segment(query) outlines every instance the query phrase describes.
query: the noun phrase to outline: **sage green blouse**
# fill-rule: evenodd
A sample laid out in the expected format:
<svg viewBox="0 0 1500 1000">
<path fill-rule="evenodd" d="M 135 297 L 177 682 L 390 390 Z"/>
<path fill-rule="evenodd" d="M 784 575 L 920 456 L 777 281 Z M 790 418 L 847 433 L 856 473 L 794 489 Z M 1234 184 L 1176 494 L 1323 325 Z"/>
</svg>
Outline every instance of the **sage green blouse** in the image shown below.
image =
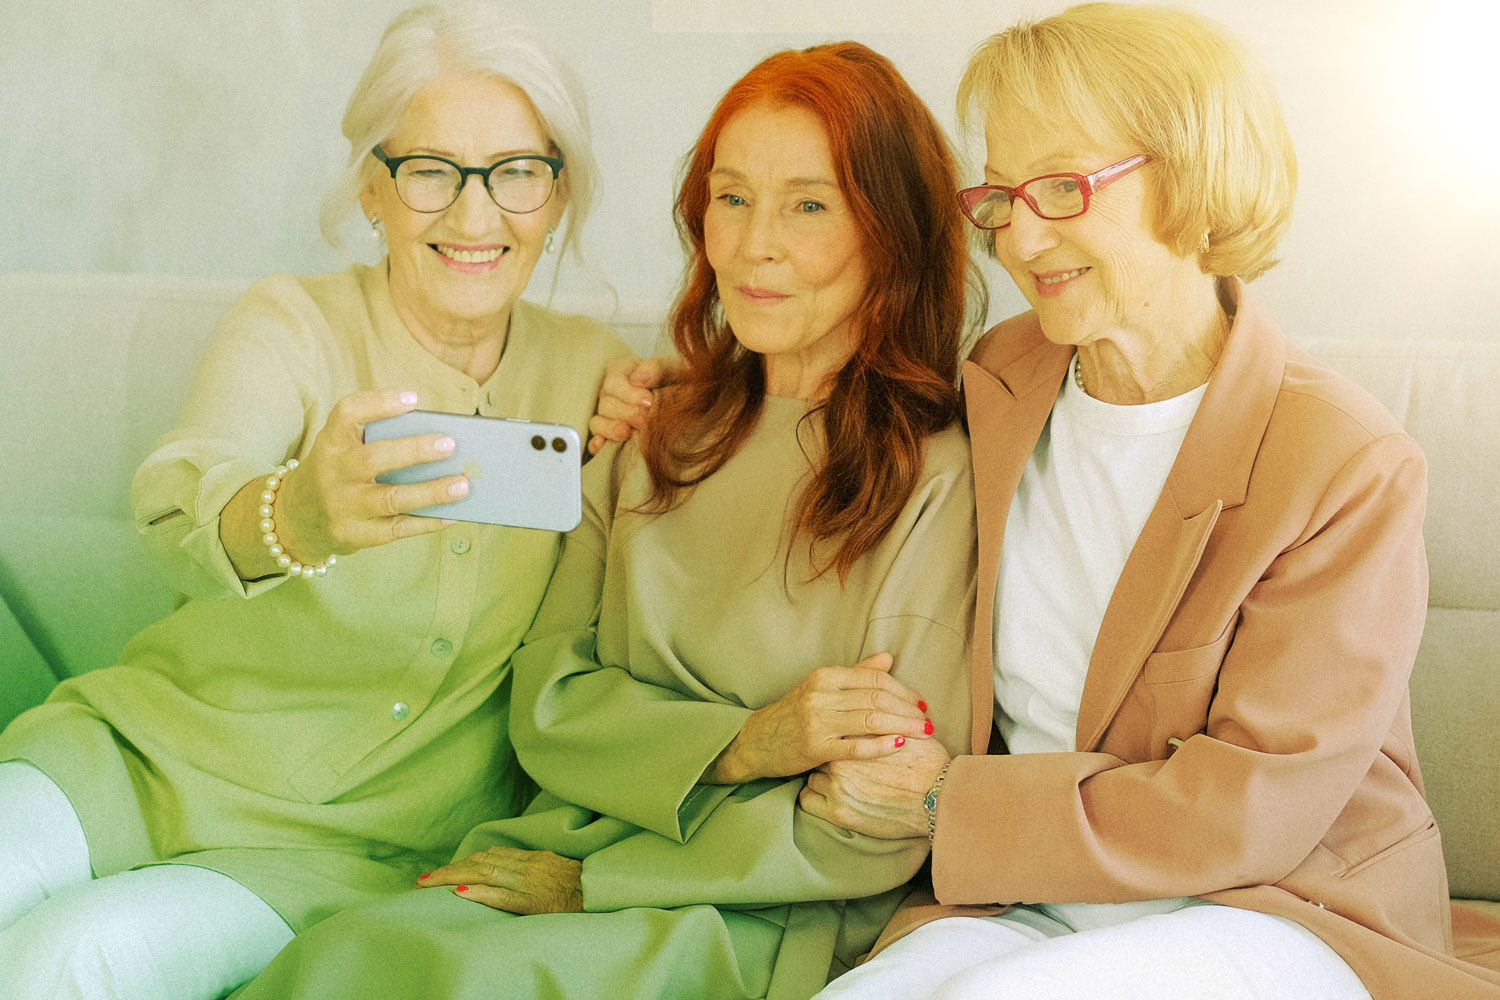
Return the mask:
<svg viewBox="0 0 1500 1000">
<path fill-rule="evenodd" d="M 382 387 L 414 388 L 424 409 L 532 418 L 586 427 L 606 362 L 628 351 L 601 323 L 517 303 L 499 368 L 483 385 L 436 359 L 413 338 L 392 308 L 384 265 L 310 277 L 277 275 L 256 283 L 228 313 L 208 350 L 176 430 L 160 440 L 135 477 L 132 500 L 140 531 L 171 581 L 188 597 L 180 608 L 130 641 L 118 664 L 71 679 L 0 734 L 0 759 L 27 759 L 60 784 L 81 816 L 97 875 L 168 860 L 222 871 L 261 896 L 298 930 L 346 904 L 407 885 L 417 872 L 448 857 L 465 831 L 481 820 L 516 813 L 534 788 L 517 766 L 506 733 L 510 658 L 536 613 L 560 549 L 560 534 L 459 522 L 438 533 L 362 550 L 339 560 L 326 577 L 239 581 L 219 540 L 219 513 L 243 484 L 289 458 L 305 456 L 335 401 L 354 391 Z"/>
</svg>

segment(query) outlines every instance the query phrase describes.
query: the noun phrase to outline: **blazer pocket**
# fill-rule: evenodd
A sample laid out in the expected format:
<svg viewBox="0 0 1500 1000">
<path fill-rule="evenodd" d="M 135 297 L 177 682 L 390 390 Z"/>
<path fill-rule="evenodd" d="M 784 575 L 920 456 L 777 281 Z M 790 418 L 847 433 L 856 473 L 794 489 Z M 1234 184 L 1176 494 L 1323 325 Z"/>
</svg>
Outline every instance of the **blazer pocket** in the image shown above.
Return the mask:
<svg viewBox="0 0 1500 1000">
<path fill-rule="evenodd" d="M 1347 878 L 1355 876 L 1369 868 L 1411 848 L 1431 840 L 1439 833 L 1434 819 L 1429 819 L 1423 826 L 1363 860 L 1335 872 L 1338 878 Z"/>
<path fill-rule="evenodd" d="M 1217 672 L 1223 661 L 1225 652 L 1233 637 L 1238 619 L 1237 614 L 1226 625 L 1220 635 L 1211 642 L 1204 645 L 1178 650 L 1156 652 L 1147 657 L 1141 675 L 1142 682 L 1148 685 L 1172 684 L 1199 679 Z"/>
</svg>

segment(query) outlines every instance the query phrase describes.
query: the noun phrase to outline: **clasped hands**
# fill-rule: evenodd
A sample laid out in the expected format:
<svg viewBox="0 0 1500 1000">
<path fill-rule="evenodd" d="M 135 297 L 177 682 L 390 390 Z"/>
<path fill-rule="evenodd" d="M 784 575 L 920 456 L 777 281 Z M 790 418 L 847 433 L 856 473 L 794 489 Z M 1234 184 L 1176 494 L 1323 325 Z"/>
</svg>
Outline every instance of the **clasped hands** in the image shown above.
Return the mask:
<svg viewBox="0 0 1500 1000">
<path fill-rule="evenodd" d="M 740 783 L 756 779 L 809 773 L 798 803 L 806 813 L 860 833 L 889 840 L 927 835 L 927 822 L 922 800 L 949 754 L 936 739 L 922 699 L 889 675 L 893 658 L 880 652 L 850 667 L 825 667 L 814 670 L 778 700 L 750 714 L 736 736 L 702 776 L 706 783 Z M 455 893 L 498 909 L 521 914 L 582 912 L 581 862 L 548 852 L 494 846 L 447 865 L 419 879 L 419 887 L 452 886 Z"/>
</svg>

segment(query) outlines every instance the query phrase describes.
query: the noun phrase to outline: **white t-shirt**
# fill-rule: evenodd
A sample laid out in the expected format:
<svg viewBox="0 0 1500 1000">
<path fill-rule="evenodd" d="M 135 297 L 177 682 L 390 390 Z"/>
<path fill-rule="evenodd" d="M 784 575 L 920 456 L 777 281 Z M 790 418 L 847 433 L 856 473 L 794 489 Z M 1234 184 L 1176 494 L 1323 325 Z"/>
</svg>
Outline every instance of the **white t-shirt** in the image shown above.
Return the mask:
<svg viewBox="0 0 1500 1000">
<path fill-rule="evenodd" d="M 1207 386 L 1162 401 L 1138 405 L 1115 405 L 1095 399 L 1079 389 L 1073 378 L 1076 355 L 1010 505 L 998 574 L 994 614 L 996 723 L 1011 753 L 1074 751 L 1078 712 L 1089 661 L 1104 612 L 1126 560 L 1162 488 Z M 1185 898 L 1121 904 L 1071 904 L 1048 908 L 1077 929 L 1111 925 L 1152 912 L 1167 912 L 1188 903 Z"/>
</svg>

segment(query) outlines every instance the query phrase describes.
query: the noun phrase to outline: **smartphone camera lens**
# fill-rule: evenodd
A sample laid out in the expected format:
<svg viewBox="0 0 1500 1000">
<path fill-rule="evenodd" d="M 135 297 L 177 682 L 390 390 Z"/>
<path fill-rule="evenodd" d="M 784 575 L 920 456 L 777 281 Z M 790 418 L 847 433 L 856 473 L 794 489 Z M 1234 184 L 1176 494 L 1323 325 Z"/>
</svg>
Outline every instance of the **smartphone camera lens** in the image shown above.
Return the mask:
<svg viewBox="0 0 1500 1000">
<path fill-rule="evenodd" d="M 534 435 L 531 439 L 531 444 L 534 449 L 540 451 L 544 449 L 546 443 L 544 438 L 540 435 Z"/>
<path fill-rule="evenodd" d="M 552 446 L 555 451 L 560 453 L 566 451 L 567 445 L 566 440 L 560 437 L 555 437 L 552 441 Z"/>
</svg>

